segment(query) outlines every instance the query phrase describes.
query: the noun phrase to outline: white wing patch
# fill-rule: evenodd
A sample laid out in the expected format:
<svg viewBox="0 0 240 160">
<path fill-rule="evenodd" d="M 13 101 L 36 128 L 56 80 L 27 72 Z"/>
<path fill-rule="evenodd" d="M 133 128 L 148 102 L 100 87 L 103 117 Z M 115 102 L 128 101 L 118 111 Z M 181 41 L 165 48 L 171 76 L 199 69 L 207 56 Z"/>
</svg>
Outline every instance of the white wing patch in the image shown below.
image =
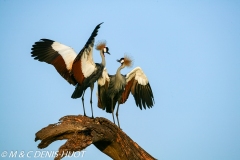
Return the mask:
<svg viewBox="0 0 240 160">
<path fill-rule="evenodd" d="M 86 50 L 84 51 L 82 56 L 81 57 L 81 65 L 83 74 L 85 78 L 89 77 L 94 71 L 96 68 L 95 69 L 96 65 L 93 61 L 92 56 L 92 48 L 91 51 L 90 50 L 89 55 Z"/>
<path fill-rule="evenodd" d="M 126 79 L 127 79 L 126 82 L 128 82 L 133 78 L 135 77 L 135 80 L 137 80 L 139 84 L 144 85 L 148 84 L 148 80 L 142 69 L 139 67 L 135 67 L 137 68 L 134 68 L 131 72 L 127 74 Z"/>
<path fill-rule="evenodd" d="M 52 45 L 52 48 L 59 53 L 62 57 L 65 63 L 68 70 L 71 70 L 72 68 L 72 66 L 73 62 L 77 55 L 75 51 L 70 47 L 62 44 L 58 42 L 54 42 Z"/>
<path fill-rule="evenodd" d="M 108 75 L 107 69 L 105 67 L 102 73 L 102 78 L 101 76 L 98 80 L 98 84 L 101 86 L 105 85 L 106 81 L 108 81 L 109 83 L 110 79 Z"/>
</svg>

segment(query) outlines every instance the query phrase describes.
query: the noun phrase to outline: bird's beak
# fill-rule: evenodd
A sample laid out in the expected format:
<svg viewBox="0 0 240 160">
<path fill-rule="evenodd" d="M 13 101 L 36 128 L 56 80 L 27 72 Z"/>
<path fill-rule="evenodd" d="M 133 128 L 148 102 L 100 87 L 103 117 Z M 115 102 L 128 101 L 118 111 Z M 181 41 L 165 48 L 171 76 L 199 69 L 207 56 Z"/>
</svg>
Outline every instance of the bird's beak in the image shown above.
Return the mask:
<svg viewBox="0 0 240 160">
<path fill-rule="evenodd" d="M 110 55 L 110 53 L 108 52 L 104 52 L 106 53 Z"/>
<path fill-rule="evenodd" d="M 120 63 L 122 61 L 120 60 L 115 60 Z"/>
</svg>

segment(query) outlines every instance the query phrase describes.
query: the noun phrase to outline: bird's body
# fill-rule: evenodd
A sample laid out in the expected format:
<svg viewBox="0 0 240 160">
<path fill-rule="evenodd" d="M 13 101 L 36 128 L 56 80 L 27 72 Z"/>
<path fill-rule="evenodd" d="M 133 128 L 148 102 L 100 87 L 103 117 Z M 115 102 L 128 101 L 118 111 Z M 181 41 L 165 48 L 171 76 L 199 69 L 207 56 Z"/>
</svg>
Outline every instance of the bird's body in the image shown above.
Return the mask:
<svg viewBox="0 0 240 160">
<path fill-rule="evenodd" d="M 89 87 L 91 88 L 91 99 L 90 97 L 91 108 L 92 110 L 92 92 L 94 84 L 101 75 L 106 64 L 104 53 L 108 53 L 109 55 L 108 49 L 105 42 L 102 42 L 97 45 L 96 49 L 100 51 L 100 55 L 102 59 L 102 63 L 94 63 L 93 58 L 93 47 L 95 38 L 97 34 L 99 28 L 102 23 L 96 26 L 88 40 L 82 49 L 78 54 L 71 48 L 58 42 L 52 40 L 46 39 L 42 39 L 38 42 L 33 45 L 31 54 L 34 59 L 51 64 L 54 66 L 61 76 L 71 84 L 76 86 L 75 90 L 72 95 L 73 99 L 82 97 L 83 108 L 84 110 L 84 115 L 86 116 L 84 105 L 84 94 L 85 90 Z M 92 111 L 92 118 L 93 116 L 93 109 Z"/>
<path fill-rule="evenodd" d="M 106 110 L 108 113 L 112 113 L 114 109 L 117 102 L 121 102 L 121 96 L 124 90 L 126 85 L 126 81 L 125 77 L 121 74 L 120 73 L 120 69 L 118 74 L 118 71 L 115 75 L 111 76 L 110 77 L 110 82 L 108 88 L 108 90 L 106 92 L 107 97 L 109 97 L 109 100 L 107 102 L 110 104 L 106 105 Z M 111 108 L 112 104 L 110 103 L 113 103 L 113 108 Z"/>
<path fill-rule="evenodd" d="M 119 127 L 120 127 L 120 124 L 118 119 L 118 115 L 119 105 L 125 103 L 128 98 L 130 91 L 133 95 L 137 106 L 139 106 L 141 110 L 142 108 L 146 109 L 146 105 L 149 109 L 153 106 L 154 100 L 152 91 L 150 85 L 146 76 L 140 67 L 137 67 L 130 72 L 126 75 L 123 75 L 119 72 L 126 66 L 130 66 L 131 64 L 130 60 L 126 57 L 118 61 L 122 64 L 121 65 L 118 69 L 115 75 L 108 75 L 108 74 L 105 68 L 102 75 L 102 76 L 98 81 L 98 107 L 103 109 L 104 110 L 109 113 L 112 113 L 113 119 L 114 123 L 115 122 L 113 113 L 116 105 L 116 103 L 118 103 L 117 112 L 116 110 L 116 115 Z"/>
<path fill-rule="evenodd" d="M 75 90 L 72 95 L 72 98 L 77 98 L 81 97 L 83 93 L 88 87 L 92 87 L 98 78 L 101 77 L 102 71 L 103 73 L 104 65 L 97 63 L 96 62 L 96 67 L 94 68 L 96 68 L 92 74 L 84 80 L 82 84 L 81 85 L 78 83 L 75 89 Z"/>
</svg>

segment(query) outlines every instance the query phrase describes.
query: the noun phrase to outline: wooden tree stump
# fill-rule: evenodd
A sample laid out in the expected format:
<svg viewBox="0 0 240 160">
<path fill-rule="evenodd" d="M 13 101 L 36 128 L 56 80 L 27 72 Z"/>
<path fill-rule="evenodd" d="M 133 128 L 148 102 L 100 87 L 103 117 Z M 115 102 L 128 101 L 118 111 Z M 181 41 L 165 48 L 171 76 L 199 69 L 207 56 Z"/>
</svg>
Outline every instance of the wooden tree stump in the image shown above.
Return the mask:
<svg viewBox="0 0 240 160">
<path fill-rule="evenodd" d="M 89 146 L 89 145 L 94 144 L 99 150 L 115 160 L 154 160 L 154 158 L 143 149 L 128 136 L 118 127 L 110 121 L 104 118 L 100 117 L 94 118 L 94 119 L 80 115 L 69 115 L 61 118 L 57 124 L 51 124 L 37 132 L 36 135 L 35 141 L 41 140 L 38 146 L 39 149 L 45 148 L 54 141 L 59 140 L 67 139 L 66 143 L 59 148 L 58 154 L 55 158 L 55 160 L 59 160 L 65 156 L 64 153 L 71 153 L 82 150 Z"/>
</svg>

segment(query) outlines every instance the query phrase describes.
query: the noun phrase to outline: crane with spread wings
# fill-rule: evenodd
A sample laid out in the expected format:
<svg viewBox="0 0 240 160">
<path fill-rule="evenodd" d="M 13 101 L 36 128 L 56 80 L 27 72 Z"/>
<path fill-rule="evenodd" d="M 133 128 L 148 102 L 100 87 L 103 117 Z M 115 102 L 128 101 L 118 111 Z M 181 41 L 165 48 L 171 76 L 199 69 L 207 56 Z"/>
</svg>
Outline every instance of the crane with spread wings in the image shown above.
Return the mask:
<svg viewBox="0 0 240 160">
<path fill-rule="evenodd" d="M 53 65 L 60 75 L 67 81 L 72 85 L 76 86 L 74 91 L 71 97 L 75 99 L 82 97 L 82 103 L 84 112 L 84 116 L 86 116 L 84 105 L 84 94 L 86 89 L 90 86 L 91 91 L 91 95 L 90 99 L 92 115 L 93 118 L 92 99 L 92 92 L 94 87 L 94 83 L 102 76 L 102 73 L 106 65 L 105 56 L 104 54 L 106 53 L 110 54 L 108 48 L 105 41 L 101 42 L 96 45 L 96 49 L 100 51 L 100 55 L 102 59 L 102 63 L 94 63 L 93 58 L 93 49 L 95 38 L 102 23 L 99 23 L 95 28 L 84 46 L 78 54 L 70 47 L 55 41 L 48 39 L 42 39 L 34 44 L 32 48 L 31 56 L 36 60 L 47 63 Z"/>
<path fill-rule="evenodd" d="M 117 61 L 122 64 L 121 65 L 117 70 L 117 71 L 115 75 L 109 75 L 106 68 L 104 68 L 104 70 L 102 74 L 102 77 L 98 79 L 98 93 L 97 91 L 98 99 L 98 107 L 104 110 L 109 113 L 112 113 L 112 115 L 114 123 L 115 123 L 114 114 L 113 114 L 115 107 L 116 103 L 118 103 L 116 114 L 119 128 L 121 126 L 120 125 L 118 117 L 119 105 L 125 103 L 129 97 L 130 91 L 133 96 L 135 100 L 136 105 L 142 110 L 142 108 L 146 109 L 148 106 L 148 108 L 152 108 L 154 103 L 154 98 L 152 90 L 149 82 L 147 77 L 144 73 L 142 69 L 139 67 L 134 68 L 133 70 L 126 75 L 122 75 L 120 72 L 122 68 L 129 67 L 132 65 L 132 60 L 127 56 L 124 57 Z"/>
</svg>

